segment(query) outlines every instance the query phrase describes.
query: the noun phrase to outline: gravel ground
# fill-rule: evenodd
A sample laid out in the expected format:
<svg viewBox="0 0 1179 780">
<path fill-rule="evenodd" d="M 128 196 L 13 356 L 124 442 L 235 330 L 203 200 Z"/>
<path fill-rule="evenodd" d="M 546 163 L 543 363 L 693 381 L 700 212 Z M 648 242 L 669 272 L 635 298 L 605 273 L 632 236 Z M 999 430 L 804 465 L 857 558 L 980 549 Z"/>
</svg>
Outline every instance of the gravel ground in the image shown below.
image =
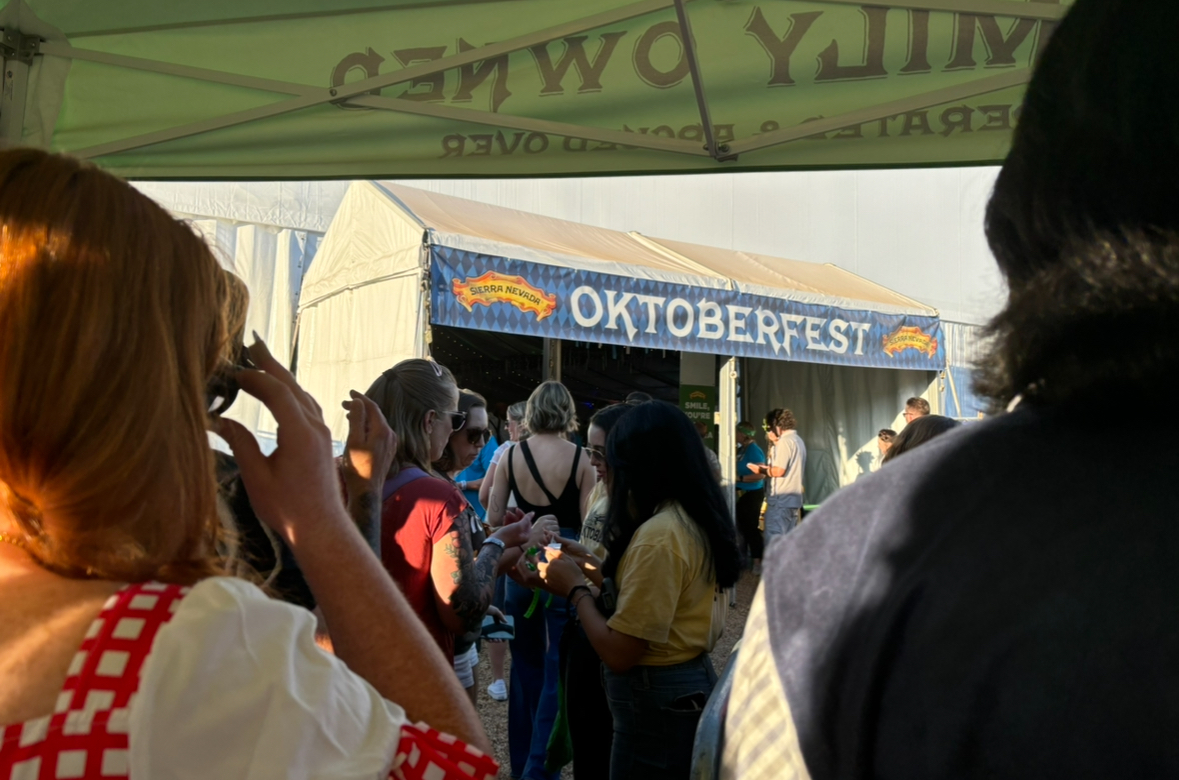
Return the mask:
<svg viewBox="0 0 1179 780">
<path fill-rule="evenodd" d="M 501 767 L 500 778 L 509 778 L 507 730 L 507 702 L 496 702 L 486 693 L 486 686 L 491 682 L 489 662 L 487 656 L 487 644 L 483 643 L 480 657 L 478 710 Z M 718 674 L 723 670 L 733 647 L 740 637 L 759 578 L 745 572 L 737 587 L 737 606 L 730 610 L 725 631 L 711 655 Z M 566 767 L 561 778 L 575 778 L 575 773 L 571 767 Z M 583 780 L 602 780 L 597 778 L 583 778 Z"/>
</svg>

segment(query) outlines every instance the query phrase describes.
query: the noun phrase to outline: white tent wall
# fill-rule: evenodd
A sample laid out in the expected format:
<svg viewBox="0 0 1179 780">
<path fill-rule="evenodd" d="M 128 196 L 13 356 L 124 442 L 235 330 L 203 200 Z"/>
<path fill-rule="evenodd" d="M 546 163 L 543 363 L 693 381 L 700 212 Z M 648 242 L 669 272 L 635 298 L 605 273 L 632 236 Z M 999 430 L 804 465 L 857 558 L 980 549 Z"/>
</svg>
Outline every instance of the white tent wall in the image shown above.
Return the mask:
<svg viewBox="0 0 1179 780">
<path fill-rule="evenodd" d="M 980 414 L 986 414 L 989 408 L 988 400 L 976 394 L 973 389 L 974 369 L 985 359 L 986 343 L 982 327 L 955 323 L 943 322 L 943 332 L 945 340 L 947 364 L 944 379 L 939 385 L 944 415 L 965 419 L 978 419 Z"/>
<path fill-rule="evenodd" d="M 321 236 L 292 230 L 279 230 L 251 224 L 236 224 L 220 220 L 193 219 L 192 224 L 206 239 L 224 266 L 242 279 L 250 290 L 250 302 L 245 330 L 247 344 L 252 340 L 250 334 L 255 332 L 263 338 L 276 358 L 285 365 L 289 365 L 292 355 L 294 323 L 303 271 L 315 254 Z M 277 427 L 272 416 L 259 401 L 243 393 L 239 396 L 226 416 L 241 423 L 257 434 L 265 450 L 273 449 Z"/>
<path fill-rule="evenodd" d="M 315 256 L 328 223 L 319 212 L 328 206 L 334 214 L 336 203 L 323 193 L 319 183 L 259 183 L 255 184 L 219 183 L 184 184 L 178 183 L 140 183 L 135 186 L 178 217 L 189 221 L 197 232 L 204 237 L 223 266 L 241 277 L 250 290 L 250 304 L 246 324 L 247 344 L 253 331 L 262 336 L 277 359 L 289 366 L 292 355 L 294 324 L 304 271 Z M 241 393 L 226 416 L 254 431 L 265 451 L 274 448 L 276 423 L 259 401 Z"/>
<path fill-rule="evenodd" d="M 901 415 L 906 399 L 913 396 L 928 397 L 935 372 L 834 366 L 806 363 L 748 359 L 742 363 L 747 373 L 743 381 L 745 417 L 757 424 L 771 408 L 790 408 L 797 419 L 799 433 L 806 444 L 808 455 L 804 484 L 806 504 L 819 503 L 840 488 L 877 469 L 880 461 L 876 440 L 878 431 L 885 427 L 900 430 L 905 422 Z M 761 445 L 767 446 L 763 435 L 759 434 Z"/>
<path fill-rule="evenodd" d="M 319 401 L 335 440 L 344 441 L 347 428 L 346 416 L 340 404 L 352 389 L 362 392 L 384 371 L 401 360 L 423 355 L 426 307 L 423 289 L 423 227 L 399 208 L 377 185 L 360 181 L 348 189 L 312 267 L 304 279 L 299 327 L 298 380 Z"/>
<path fill-rule="evenodd" d="M 711 246 L 836 265 L 939 310 L 943 320 L 981 325 L 997 312 L 1004 299 L 1003 285 L 983 232 L 985 206 L 999 169 L 982 167 L 875 171 L 759 173 L 566 179 L 502 180 L 415 180 L 402 182 L 408 186 L 601 227 Z"/>
</svg>

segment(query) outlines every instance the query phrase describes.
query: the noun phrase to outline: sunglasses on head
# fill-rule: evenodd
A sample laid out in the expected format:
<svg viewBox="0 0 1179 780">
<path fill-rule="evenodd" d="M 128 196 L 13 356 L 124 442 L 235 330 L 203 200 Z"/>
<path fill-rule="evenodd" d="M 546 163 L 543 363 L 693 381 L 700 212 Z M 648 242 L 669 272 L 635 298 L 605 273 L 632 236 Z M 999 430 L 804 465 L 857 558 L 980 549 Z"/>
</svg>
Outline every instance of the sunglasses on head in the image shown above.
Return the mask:
<svg viewBox="0 0 1179 780">
<path fill-rule="evenodd" d="M 451 423 L 452 431 L 460 431 L 466 423 L 467 413 L 459 411 L 451 411 L 439 412 L 435 410 L 435 413 L 440 417 L 444 417 L 449 416 Z"/>
</svg>

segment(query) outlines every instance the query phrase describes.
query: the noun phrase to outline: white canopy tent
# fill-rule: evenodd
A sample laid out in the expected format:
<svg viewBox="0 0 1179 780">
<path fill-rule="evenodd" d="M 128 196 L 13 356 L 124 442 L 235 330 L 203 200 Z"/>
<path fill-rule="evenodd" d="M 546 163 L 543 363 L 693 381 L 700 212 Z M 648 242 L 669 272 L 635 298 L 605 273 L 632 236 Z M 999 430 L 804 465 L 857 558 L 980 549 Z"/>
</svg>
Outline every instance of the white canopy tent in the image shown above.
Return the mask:
<svg viewBox="0 0 1179 780">
<path fill-rule="evenodd" d="M 304 272 L 310 265 L 347 184 L 330 182 L 262 183 L 204 183 L 188 185 L 144 182 L 135 186 L 180 218 L 188 221 L 203 236 L 223 265 L 247 283 L 251 297 L 246 332 L 255 332 L 265 339 L 273 354 L 287 366 L 292 362 L 294 325 Z M 260 402 L 244 393 L 240 394 L 226 416 L 239 422 L 255 433 L 265 450 L 275 447 L 276 422 Z"/>
<path fill-rule="evenodd" d="M 780 259 L 619 232 L 436 194 L 391 183 L 352 183 L 305 278 L 299 305 L 299 377 L 324 408 L 334 434 L 340 438 L 347 424 L 337 402 L 351 389 L 364 390 L 380 373 L 402 359 L 428 355 L 431 322 L 540 336 L 559 334 L 557 320 L 599 327 L 596 334 L 575 336 L 579 340 L 651 347 L 658 323 L 686 333 L 683 322 L 656 318 L 651 290 L 696 290 L 702 331 L 710 296 L 723 296 L 730 313 L 746 308 L 750 335 L 757 317 L 769 310 L 730 301 L 768 301 L 890 318 L 898 322 L 936 323 L 937 311 L 835 266 Z M 811 348 L 840 353 L 842 364 L 821 367 L 846 400 L 842 419 L 849 419 L 848 409 L 865 409 L 856 425 L 828 420 L 813 427 L 812 447 L 854 462 L 864 430 L 874 435 L 881 408 L 895 409 L 898 399 L 929 388 L 934 363 L 899 363 L 908 367 L 883 372 L 857 363 L 850 354 L 865 351 L 866 322 L 851 343 L 836 336 L 839 318 L 824 349 L 818 316 L 782 315 L 815 328 L 776 339 L 773 332 L 756 331 L 762 347 L 773 345 L 778 361 L 751 360 L 750 364 L 776 363 L 764 376 L 778 376 L 778 371 L 813 370 Z M 658 341 L 665 348 L 729 355 L 740 345 L 746 320 L 728 321 L 728 336 L 685 343 Z M 594 322 L 595 291 L 584 280 L 592 278 L 646 286 L 646 293 L 602 289 L 597 318 Z M 548 314 L 522 314 L 519 296 L 552 299 Z M 824 478 L 825 493 L 838 486 L 845 468 L 839 467 L 834 481 Z M 520 288 L 500 289 L 504 279 L 514 279 Z M 928 360 L 941 358 L 934 338 Z M 866 381 L 864 375 L 890 375 L 889 380 Z M 462 296 L 487 299 L 453 305 Z M 515 309 L 498 296 L 517 296 Z M 499 274 L 500 267 L 529 276 Z M 761 403 L 754 382 L 752 403 Z"/>
</svg>

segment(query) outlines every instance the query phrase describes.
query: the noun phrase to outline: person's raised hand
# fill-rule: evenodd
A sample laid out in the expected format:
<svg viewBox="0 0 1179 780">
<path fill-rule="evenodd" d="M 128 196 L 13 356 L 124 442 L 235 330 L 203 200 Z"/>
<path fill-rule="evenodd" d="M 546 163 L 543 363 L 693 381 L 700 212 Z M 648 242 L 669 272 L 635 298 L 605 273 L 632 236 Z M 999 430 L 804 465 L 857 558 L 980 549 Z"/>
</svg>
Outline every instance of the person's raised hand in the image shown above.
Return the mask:
<svg viewBox="0 0 1179 780">
<path fill-rule="evenodd" d="M 533 527 L 525 547 L 534 547 L 541 548 L 545 547 L 558 537 L 560 532 L 559 523 L 554 515 L 546 515 L 533 521 Z"/>
<path fill-rule="evenodd" d="M 525 516 L 524 510 L 518 507 L 511 507 L 504 510 L 501 526 L 516 522 Z"/>
<path fill-rule="evenodd" d="M 491 537 L 503 542 L 505 549 L 510 549 L 525 546 L 529 540 L 533 526 L 533 513 L 529 513 L 518 516 L 513 515 L 508 522 L 496 531 Z M 505 521 L 510 519 L 505 513 Z"/>
<path fill-rule="evenodd" d="M 341 403 L 347 411 L 349 430 L 343 461 L 345 479 L 358 480 L 380 489 L 396 455 L 397 439 L 395 432 L 391 429 L 379 407 L 370 399 L 353 389 L 350 393 L 351 400 Z"/>
<path fill-rule="evenodd" d="M 235 375 L 241 389 L 260 400 L 269 410 L 278 424 L 276 450 L 268 456 L 263 454 L 252 433 L 235 421 L 219 417 L 214 423 L 214 431 L 228 443 L 236 459 L 252 506 L 258 516 L 294 547 L 305 533 L 318 523 L 349 522 L 340 494 L 337 472 L 332 455 L 332 438 L 319 406 L 298 384 L 288 370 L 273 357 L 262 340 L 255 334 L 255 343 L 249 348 L 251 357 L 258 370 L 242 369 Z"/>
<path fill-rule="evenodd" d="M 546 553 L 547 561 L 541 560 L 537 562 L 537 569 L 543 583 L 542 587 L 547 591 L 561 597 L 566 597 L 575 586 L 585 585 L 585 577 L 580 568 L 571 558 L 563 555 L 562 551 L 549 549 Z"/>
</svg>

